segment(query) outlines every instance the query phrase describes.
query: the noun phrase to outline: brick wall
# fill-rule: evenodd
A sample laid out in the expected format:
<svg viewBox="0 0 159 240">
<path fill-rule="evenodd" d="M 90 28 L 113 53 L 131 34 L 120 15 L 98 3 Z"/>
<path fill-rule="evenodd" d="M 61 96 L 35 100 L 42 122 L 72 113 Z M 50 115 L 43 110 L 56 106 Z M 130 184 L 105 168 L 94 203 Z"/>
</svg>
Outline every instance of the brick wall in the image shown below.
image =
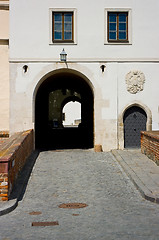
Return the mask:
<svg viewBox="0 0 159 240">
<path fill-rule="evenodd" d="M 33 136 L 33 130 L 23 132 L 14 134 L 13 136 L 9 138 L 1 148 L 0 151 L 0 201 L 4 201 L 8 200 L 8 199 L 19 173 L 22 169 L 28 157 L 31 153 L 33 150 L 34 145 Z"/>
<path fill-rule="evenodd" d="M 159 131 L 142 131 L 141 134 L 141 152 L 143 153 L 152 160 L 158 165 L 159 165 Z"/>
</svg>

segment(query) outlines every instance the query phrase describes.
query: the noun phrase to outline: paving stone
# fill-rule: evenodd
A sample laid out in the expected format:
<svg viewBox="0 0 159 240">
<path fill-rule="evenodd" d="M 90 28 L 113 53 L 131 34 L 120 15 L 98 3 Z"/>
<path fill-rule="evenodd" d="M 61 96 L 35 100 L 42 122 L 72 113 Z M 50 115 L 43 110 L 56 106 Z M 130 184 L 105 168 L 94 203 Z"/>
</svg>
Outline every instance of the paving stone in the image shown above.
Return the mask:
<svg viewBox="0 0 159 240">
<path fill-rule="evenodd" d="M 37 239 L 44 240 L 105 240 L 114 240 L 118 239 L 127 240 L 129 239 L 134 240 L 155 240 L 159 239 L 158 223 L 159 221 L 159 205 L 145 200 L 141 196 L 139 192 L 134 186 L 114 157 L 109 153 L 102 152 L 96 153 L 92 151 L 84 150 L 68 150 L 59 152 L 53 151 L 41 152 L 36 161 L 32 172 L 24 195 L 17 208 L 8 214 L 0 217 L 0 239 L 23 240 L 33 240 Z M 63 203 L 86 203 L 88 206 L 84 208 L 74 209 L 64 209 L 57 207 Z M 58 226 L 46 226 L 32 227 L 32 222 L 59 222 Z M 31 212 L 41 212 L 41 215 L 30 215 Z"/>
</svg>

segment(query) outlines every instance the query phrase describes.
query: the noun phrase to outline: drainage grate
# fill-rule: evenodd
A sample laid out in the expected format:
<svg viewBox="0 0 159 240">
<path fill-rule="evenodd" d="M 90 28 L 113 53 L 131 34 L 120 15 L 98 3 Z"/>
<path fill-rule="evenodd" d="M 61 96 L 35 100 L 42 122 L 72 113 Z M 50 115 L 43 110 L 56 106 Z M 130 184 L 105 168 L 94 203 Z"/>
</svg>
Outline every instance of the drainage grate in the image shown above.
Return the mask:
<svg viewBox="0 0 159 240">
<path fill-rule="evenodd" d="M 59 208 L 65 208 L 74 209 L 87 207 L 88 205 L 84 203 L 64 203 L 60 205 L 59 204 Z"/>
<path fill-rule="evenodd" d="M 59 225 L 58 221 L 53 221 L 55 222 L 32 222 L 32 226 L 52 226 Z"/>
<path fill-rule="evenodd" d="M 43 213 L 39 211 L 40 212 L 36 211 L 31 212 L 28 214 L 32 215 L 39 215 Z"/>
</svg>

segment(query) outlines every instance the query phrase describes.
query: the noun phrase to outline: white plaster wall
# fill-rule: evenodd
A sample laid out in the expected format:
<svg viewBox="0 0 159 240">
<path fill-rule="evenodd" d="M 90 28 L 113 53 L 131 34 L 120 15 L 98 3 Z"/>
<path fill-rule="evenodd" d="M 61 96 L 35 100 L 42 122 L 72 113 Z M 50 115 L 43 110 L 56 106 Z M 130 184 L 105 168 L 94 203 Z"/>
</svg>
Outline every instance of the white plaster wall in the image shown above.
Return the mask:
<svg viewBox="0 0 159 240">
<path fill-rule="evenodd" d="M 85 76 L 92 85 L 94 96 L 94 126 L 95 144 L 102 144 L 104 152 L 105 151 L 118 147 L 118 117 L 129 104 L 136 102 L 146 105 L 152 113 L 152 126 L 154 130 L 159 128 L 159 114 L 158 95 L 159 83 L 158 79 L 159 73 L 159 47 L 158 43 L 159 35 L 159 31 L 156 30 L 159 24 L 159 19 L 155 18 L 158 13 L 159 2 L 155 0 L 120 0 L 111 0 L 89 1 L 63 1 L 54 1 L 54 5 L 51 0 L 40 1 L 38 0 L 33 1 L 29 0 L 11 0 L 10 27 L 10 92 L 11 96 L 10 105 L 10 133 L 34 128 L 35 97 L 38 88 L 47 74 L 52 73 L 56 70 L 66 68 L 75 70 Z M 77 45 L 57 45 L 49 44 L 49 8 L 77 8 Z M 128 45 L 104 45 L 105 22 L 104 8 L 128 8 L 132 9 L 132 24 L 131 28 L 132 38 L 132 44 Z M 145 81 L 144 90 L 136 94 L 131 94 L 126 90 L 125 75 L 131 70 L 141 70 L 145 75 Z M 59 62 L 59 55 L 63 47 L 68 55 L 68 60 L 67 65 Z M 28 65 L 28 71 L 24 74 L 23 65 Z M 103 63 L 106 67 L 103 74 L 100 67 Z"/>
<path fill-rule="evenodd" d="M 159 63 L 135 63 L 131 64 L 129 63 L 125 63 L 123 64 L 119 64 L 118 67 L 118 82 L 119 80 L 118 89 L 118 97 L 119 95 L 118 108 L 119 114 L 125 109 L 126 105 L 130 104 L 135 102 L 140 104 L 140 106 L 145 105 L 151 110 L 152 114 L 152 130 L 158 130 L 159 128 L 159 110 L 158 95 L 159 83 L 158 79 L 159 73 Z M 144 90 L 135 94 L 132 94 L 128 92 L 126 88 L 125 78 L 126 74 L 131 70 L 139 70 L 143 72 L 145 76 L 145 79 Z"/>
<path fill-rule="evenodd" d="M 65 49 L 68 55 L 68 60 L 82 60 L 117 59 L 154 59 L 158 58 L 158 48 L 159 31 L 157 31 L 159 23 L 159 19 L 157 17 L 159 6 L 159 1 L 153 0 L 152 1 L 146 0 L 100 0 L 100 2 L 96 0 L 87 0 L 75 1 L 71 0 L 67 1 L 63 0 L 59 1 L 53 1 L 47 0 L 43 1 L 37 0 L 10 0 L 11 17 L 10 24 L 10 57 L 12 60 L 17 59 L 41 59 L 58 60 L 63 46 L 59 45 L 50 45 L 49 34 L 50 29 L 49 16 L 49 8 L 73 8 L 77 9 L 77 22 L 76 26 L 77 32 L 77 45 L 65 45 Z M 104 11 L 105 8 L 128 8 L 132 9 L 131 33 L 132 37 L 132 45 L 104 45 L 105 21 L 106 21 Z"/>
</svg>

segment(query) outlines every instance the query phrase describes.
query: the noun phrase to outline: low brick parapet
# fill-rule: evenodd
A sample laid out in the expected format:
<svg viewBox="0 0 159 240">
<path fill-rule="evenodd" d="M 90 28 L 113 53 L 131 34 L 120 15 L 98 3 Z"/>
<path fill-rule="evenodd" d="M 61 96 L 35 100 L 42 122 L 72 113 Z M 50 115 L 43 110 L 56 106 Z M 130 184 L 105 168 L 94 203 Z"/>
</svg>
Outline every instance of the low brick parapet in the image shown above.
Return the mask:
<svg viewBox="0 0 159 240">
<path fill-rule="evenodd" d="M 7 201 L 12 190 L 16 180 L 26 161 L 29 156 L 33 150 L 34 145 L 33 136 L 33 130 L 28 130 L 28 131 L 17 133 L 12 136 L 5 142 L 1 145 L 0 150 L 0 201 Z"/>
<path fill-rule="evenodd" d="M 0 131 L 0 138 L 9 138 L 9 131 Z"/>
<path fill-rule="evenodd" d="M 142 131 L 141 134 L 141 152 L 151 159 L 152 160 L 158 165 L 159 165 L 159 131 Z"/>
</svg>

